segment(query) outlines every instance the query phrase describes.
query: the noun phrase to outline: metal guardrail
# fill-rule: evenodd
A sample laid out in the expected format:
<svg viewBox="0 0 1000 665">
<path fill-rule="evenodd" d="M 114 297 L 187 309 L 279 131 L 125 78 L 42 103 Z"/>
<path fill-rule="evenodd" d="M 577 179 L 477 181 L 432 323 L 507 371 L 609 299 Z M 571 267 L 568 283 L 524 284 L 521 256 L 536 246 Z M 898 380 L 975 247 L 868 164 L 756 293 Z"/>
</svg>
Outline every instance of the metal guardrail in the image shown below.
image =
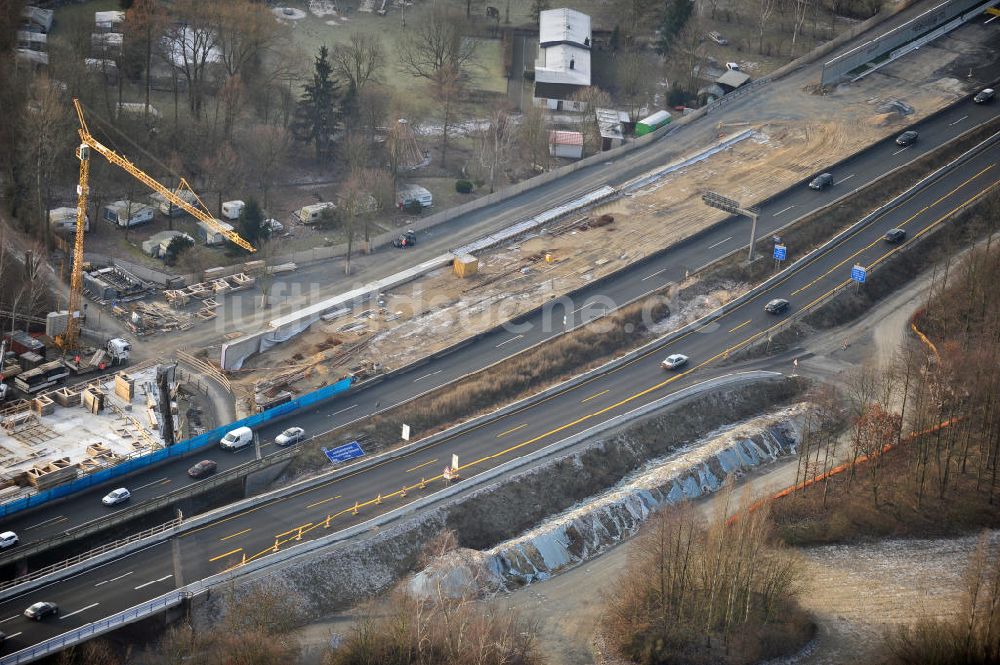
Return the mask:
<svg viewBox="0 0 1000 665">
<path fill-rule="evenodd" d="M 78 539 L 107 529 L 170 506 L 177 501 L 198 495 L 237 479 L 242 476 L 292 458 L 299 453 L 300 447 L 293 447 L 246 463 L 219 473 L 210 478 L 170 492 L 166 494 L 122 511 L 110 517 L 102 517 L 69 530 L 60 535 L 46 540 L 20 546 L 8 554 L 0 555 L 0 566 L 74 541 Z M 0 592 L 9 587 L 0 584 Z M 100 552 L 92 556 L 100 556 Z"/>
<path fill-rule="evenodd" d="M 62 634 L 0 658 L 0 665 L 16 665 L 30 662 L 61 651 L 86 639 L 90 639 L 120 627 L 176 606 L 196 594 L 188 590 L 176 590 L 108 617 Z"/>
<path fill-rule="evenodd" d="M 0 592 L 47 576 L 75 565 L 132 543 L 161 533 L 181 524 L 182 518 L 178 517 L 173 520 L 118 540 L 110 542 L 88 551 L 65 560 L 49 565 L 17 578 L 0 582 Z"/>
</svg>

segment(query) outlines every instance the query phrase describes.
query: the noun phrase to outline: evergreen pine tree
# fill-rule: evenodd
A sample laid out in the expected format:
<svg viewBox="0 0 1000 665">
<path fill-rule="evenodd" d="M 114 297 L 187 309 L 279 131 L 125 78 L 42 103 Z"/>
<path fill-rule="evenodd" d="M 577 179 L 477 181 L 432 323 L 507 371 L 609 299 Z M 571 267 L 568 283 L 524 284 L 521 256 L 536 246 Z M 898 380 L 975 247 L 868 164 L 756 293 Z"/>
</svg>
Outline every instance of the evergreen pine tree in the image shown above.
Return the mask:
<svg viewBox="0 0 1000 665">
<path fill-rule="evenodd" d="M 694 7 L 692 0 L 668 0 L 659 27 L 660 32 L 657 43 L 656 50 L 661 55 L 666 55 L 672 47 L 674 39 L 685 26 L 692 14 Z"/>
<path fill-rule="evenodd" d="M 323 45 L 320 49 L 315 61 L 312 81 L 305 85 L 303 94 L 296 108 L 296 116 L 292 127 L 293 133 L 298 140 L 314 143 L 317 160 L 330 154 L 331 137 L 336 128 L 339 112 L 340 84 L 333 76 L 327 47 Z"/>
</svg>

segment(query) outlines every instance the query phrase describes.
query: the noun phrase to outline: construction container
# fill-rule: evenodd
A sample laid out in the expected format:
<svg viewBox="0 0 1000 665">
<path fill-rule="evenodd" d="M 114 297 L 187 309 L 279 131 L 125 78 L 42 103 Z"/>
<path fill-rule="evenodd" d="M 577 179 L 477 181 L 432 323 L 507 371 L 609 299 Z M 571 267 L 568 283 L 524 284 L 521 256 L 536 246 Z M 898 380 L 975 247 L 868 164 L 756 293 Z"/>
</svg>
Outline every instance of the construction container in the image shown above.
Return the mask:
<svg viewBox="0 0 1000 665">
<path fill-rule="evenodd" d="M 659 128 L 667 125 L 672 121 L 672 117 L 666 110 L 661 110 L 636 123 L 635 134 L 638 137 L 652 132 Z"/>
<path fill-rule="evenodd" d="M 223 244 L 227 238 L 221 231 L 213 228 L 206 223 L 199 221 L 197 225 L 198 234 L 206 246 L 215 246 Z M 217 219 L 215 221 L 218 226 L 228 231 L 234 231 L 233 226 L 221 220 Z"/>
<path fill-rule="evenodd" d="M 460 278 L 465 278 L 474 275 L 478 272 L 478 257 L 466 254 L 456 256 L 453 262 L 453 268 L 456 275 Z"/>
<path fill-rule="evenodd" d="M 16 330 L 5 336 L 9 341 L 8 349 L 19 355 L 30 351 L 37 353 L 43 357 L 46 355 L 45 344 L 36 338 L 24 331 L 20 330 Z"/>
<path fill-rule="evenodd" d="M 231 201 L 222 202 L 222 216 L 227 219 L 232 221 L 234 220 L 238 220 L 245 206 L 244 200 L 233 200 Z"/>
</svg>

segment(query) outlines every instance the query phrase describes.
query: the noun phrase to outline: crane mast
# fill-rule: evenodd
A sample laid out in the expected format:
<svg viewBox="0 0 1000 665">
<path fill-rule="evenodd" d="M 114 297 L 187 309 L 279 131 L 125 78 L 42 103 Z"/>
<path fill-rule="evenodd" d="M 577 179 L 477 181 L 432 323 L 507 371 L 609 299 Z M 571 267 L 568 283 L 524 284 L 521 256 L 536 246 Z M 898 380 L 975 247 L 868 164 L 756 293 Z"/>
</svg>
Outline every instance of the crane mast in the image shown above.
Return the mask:
<svg viewBox="0 0 1000 665">
<path fill-rule="evenodd" d="M 129 160 L 95 139 L 90 132 L 83 114 L 83 109 L 77 98 L 73 102 L 80 125 L 78 131 L 81 141 L 76 153 L 80 163 L 77 212 L 74 247 L 74 255 L 69 298 L 68 317 L 65 332 L 56 339 L 63 351 L 74 349 L 79 338 L 80 322 L 75 314 L 80 311 L 83 287 L 84 236 L 89 188 L 90 151 L 93 150 L 100 154 L 109 162 L 119 167 L 173 204 L 184 210 L 238 246 L 252 253 L 256 251 L 254 247 L 237 233 L 221 225 L 198 197 L 194 195 L 195 200 L 200 207 L 193 205 L 179 195 L 182 190 L 194 193 L 183 177 L 176 191 L 171 190 L 143 171 Z"/>
</svg>

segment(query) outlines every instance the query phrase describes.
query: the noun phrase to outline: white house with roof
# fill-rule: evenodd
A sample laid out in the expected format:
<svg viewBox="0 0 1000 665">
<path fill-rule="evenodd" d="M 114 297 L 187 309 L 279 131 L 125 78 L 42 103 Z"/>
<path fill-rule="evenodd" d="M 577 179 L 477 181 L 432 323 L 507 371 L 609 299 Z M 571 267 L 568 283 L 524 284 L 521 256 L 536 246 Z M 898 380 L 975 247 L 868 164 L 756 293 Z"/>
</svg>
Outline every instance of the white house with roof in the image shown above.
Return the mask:
<svg viewBox="0 0 1000 665">
<path fill-rule="evenodd" d="M 585 104 L 571 101 L 576 92 L 591 85 L 591 53 L 592 37 L 590 16 L 568 8 L 561 8 L 539 12 L 539 43 L 538 54 L 534 66 L 535 87 L 533 96 L 536 104 L 554 110 L 585 111 Z"/>
</svg>

